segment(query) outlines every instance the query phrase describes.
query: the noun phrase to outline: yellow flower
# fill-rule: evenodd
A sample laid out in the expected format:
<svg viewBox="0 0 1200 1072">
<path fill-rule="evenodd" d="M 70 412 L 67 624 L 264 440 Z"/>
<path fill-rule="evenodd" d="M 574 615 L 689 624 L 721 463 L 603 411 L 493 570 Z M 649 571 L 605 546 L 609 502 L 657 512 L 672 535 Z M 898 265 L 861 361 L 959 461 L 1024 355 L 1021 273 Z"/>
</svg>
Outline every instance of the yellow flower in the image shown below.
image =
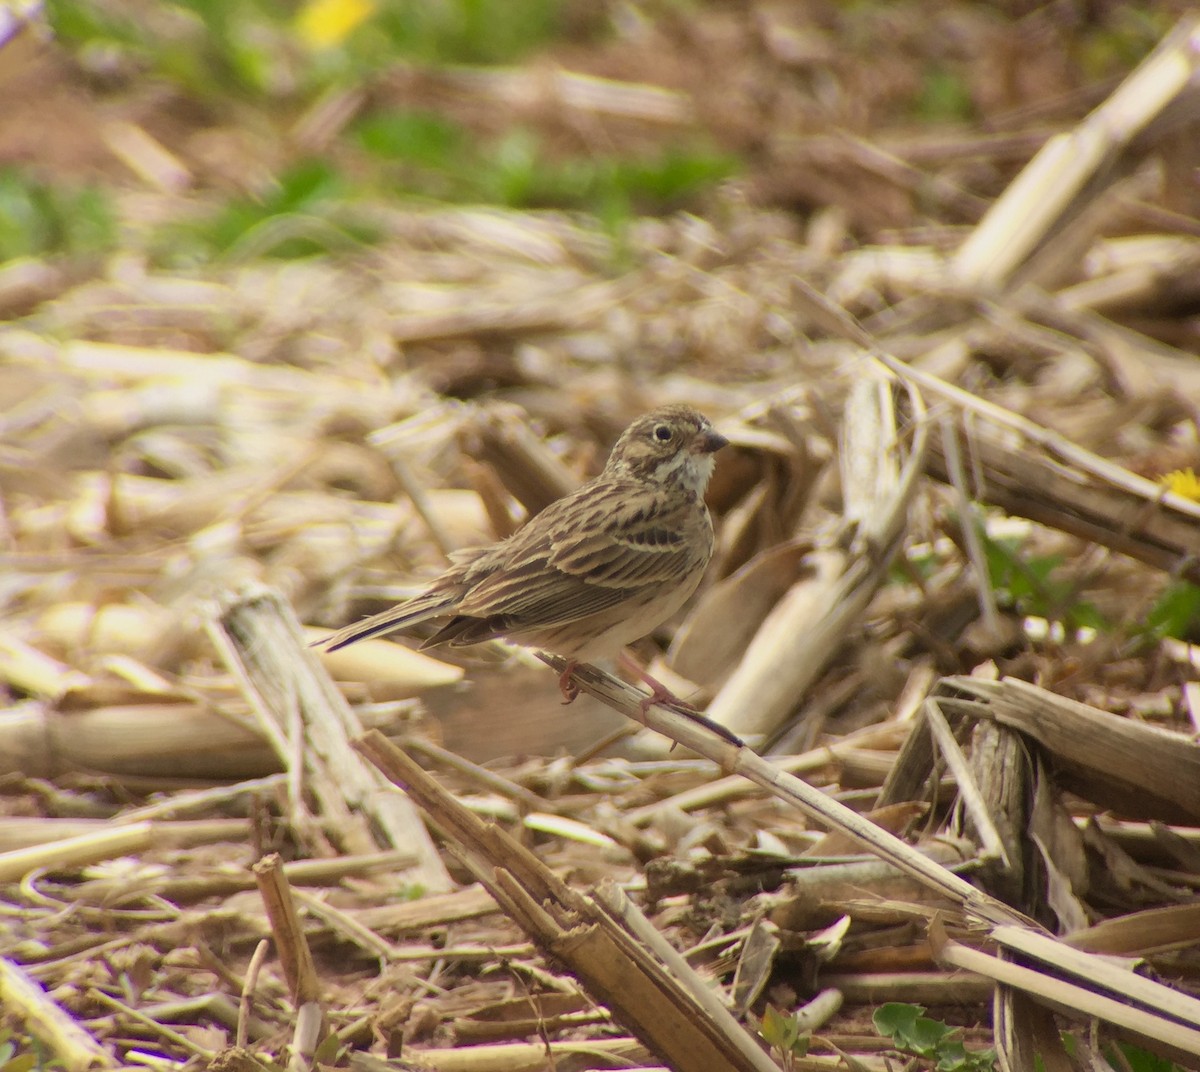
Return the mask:
<svg viewBox="0 0 1200 1072">
<path fill-rule="evenodd" d="M 331 48 L 337 45 L 375 11 L 374 0 L 309 0 L 296 17 L 296 32 L 310 48 L 317 49 Z"/>
<path fill-rule="evenodd" d="M 1161 477 L 1160 481 L 1170 492 L 1195 501 L 1200 502 L 1200 477 L 1190 468 L 1170 472 Z"/>
</svg>

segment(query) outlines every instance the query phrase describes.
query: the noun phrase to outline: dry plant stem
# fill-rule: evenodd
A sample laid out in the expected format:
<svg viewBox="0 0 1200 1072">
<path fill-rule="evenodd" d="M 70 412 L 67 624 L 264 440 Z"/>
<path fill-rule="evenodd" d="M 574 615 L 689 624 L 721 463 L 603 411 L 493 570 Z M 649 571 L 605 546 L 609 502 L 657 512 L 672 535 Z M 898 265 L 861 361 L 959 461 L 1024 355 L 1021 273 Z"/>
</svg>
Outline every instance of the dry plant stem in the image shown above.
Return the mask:
<svg viewBox="0 0 1200 1072">
<path fill-rule="evenodd" d="M 140 774 L 201 779 L 256 777 L 278 767 L 261 738 L 251 729 L 198 703 L 175 701 L 100 706 L 66 713 L 47 703 L 31 702 L 13 705 L 0 712 L 0 773 L 49 778 L 80 769 L 128 776 Z"/>
<path fill-rule="evenodd" d="M 1032 913 L 1038 900 L 1030 879 L 1035 872 L 1033 858 L 1036 848 L 1026 835 L 1034 793 L 1031 785 L 1032 767 L 1027 743 L 1020 733 L 992 722 L 981 722 L 972 727 L 970 767 L 982 798 L 984 811 L 1005 849 L 1004 863 L 993 866 L 985 865 L 976 876 L 981 885 L 1007 902 Z"/>
<path fill-rule="evenodd" d="M 235 1045 L 243 1049 L 247 1042 L 252 1000 L 260 971 L 268 952 L 270 943 L 264 938 L 257 945 L 247 967 L 239 1005 Z"/>
<path fill-rule="evenodd" d="M 492 403 L 483 407 L 475 421 L 473 430 L 480 440 L 477 456 L 484 459 L 497 474 L 503 487 L 520 502 L 529 515 L 535 514 L 554 501 L 574 491 L 580 484 L 579 478 L 532 428 L 527 415 L 515 406 Z"/>
<path fill-rule="evenodd" d="M 680 722 L 678 715 L 653 708 L 645 714 L 647 724 L 732 771 L 738 772 L 823 824 L 838 831 L 918 881 L 962 905 L 966 911 L 994 926 L 1009 924 L 1010 931 L 1044 941 L 1051 950 L 1063 945 L 1041 934 L 1036 926 L 1006 905 L 971 886 L 961 878 L 918 853 L 907 844 L 799 780 L 781 772 L 745 748 L 734 749 L 723 741 L 709 737 L 697 724 Z M 632 715 L 630 698 L 613 686 L 619 683 L 591 667 L 580 667 L 574 677 L 584 690 L 619 710 Z M 1086 991 L 1081 1004 L 1065 1001 L 1066 1007 L 1109 1019 L 1128 1028 L 1127 1018 L 1114 1016 L 1116 1003 Z M 1175 1003 L 1173 990 L 1147 982 L 1158 995 L 1159 1008 Z M 978 965 L 1006 964 L 961 946 L 965 959 L 979 958 Z M 1099 976 L 1102 962 L 1095 960 L 1083 965 L 1082 974 L 1089 978 Z M 962 689 L 974 684 L 985 689 L 1008 682 L 994 683 L 963 679 Z M 1200 1032 L 1188 1032 L 1188 1039 L 1178 1032 L 1173 1035 L 1179 1043 L 1189 1042 L 1192 1034 L 1200 1047 Z M 1140 1035 L 1153 1017 L 1147 1015 L 1135 1018 Z M 1016 681 L 1011 685 L 1021 693 L 1042 691 Z M 1011 977 L 1002 977 L 990 971 L 982 972 L 1004 983 L 1012 982 Z M 970 962 L 952 961 L 960 966 L 971 968 Z M 554 668 L 553 657 L 542 656 Z M 1182 1046 L 1183 1052 L 1200 1053 Z M 1072 708 L 1087 708 L 1081 704 L 1072 704 Z M 1067 950 L 1072 959 L 1079 953 Z"/>
<path fill-rule="evenodd" d="M 482 1041 L 495 1041 L 501 1038 L 515 1039 L 539 1034 L 544 1037 L 562 1032 L 574 1032 L 582 1028 L 600 1026 L 610 1030 L 613 1021 L 607 1010 L 594 1006 L 586 1010 L 523 1017 L 515 1016 L 502 1024 L 473 1022 L 470 1018 L 455 1018 L 451 1028 L 456 1042 L 460 1045 L 467 1045 Z"/>
<path fill-rule="evenodd" d="M 625 290 L 619 283 L 593 283 L 573 288 L 570 302 L 564 301 L 562 295 L 541 296 L 505 303 L 485 303 L 443 311 L 404 312 L 392 317 L 389 324 L 389 335 L 398 344 L 422 340 L 450 339 L 492 334 L 518 334 L 571 329 L 590 322 L 598 315 L 620 302 Z"/>
<path fill-rule="evenodd" d="M 802 280 L 795 283 L 809 313 L 825 327 L 864 348 L 899 379 L 982 420 L 969 426 L 973 453 L 987 480 L 977 494 L 1009 511 L 1097 543 L 1200 584 L 1200 505 L 1101 457 L 1026 418 L 901 361 L 886 352 L 856 320 Z M 1026 441 L 1026 449 L 1014 451 L 1011 432 Z M 937 449 L 930 451 L 931 468 L 939 465 Z M 1028 443 L 1045 451 L 1045 458 L 1030 451 Z"/>
<path fill-rule="evenodd" d="M 1024 992 L 1005 986 L 995 986 L 992 997 L 993 1043 L 997 1053 L 997 1063 L 1002 1072 L 1037 1068 L 1040 1057 L 1046 1072 L 1073 1072 L 1075 1067 L 1066 1057 L 1053 1017 L 1049 1010 L 1030 999 Z M 1041 1037 L 1047 1019 L 1053 1029 L 1049 1037 Z"/>
<path fill-rule="evenodd" d="M 405 947 L 395 945 L 371 930 L 349 913 L 342 911 L 310 894 L 295 890 L 294 897 L 303 903 L 312 915 L 325 922 L 333 932 L 384 962 L 391 962 L 402 958 L 406 951 Z M 443 989 L 418 978 L 414 984 L 430 994 L 444 994 Z M 406 957 L 410 960 L 442 958 L 445 954 L 439 951 L 431 957 Z"/>
<path fill-rule="evenodd" d="M 293 1003 L 298 1007 L 319 1000 L 321 990 L 312 955 L 278 854 L 270 854 L 254 865 L 253 869 L 275 941 L 276 948 Z"/>
<path fill-rule="evenodd" d="M 6 631 L 0 631 L 0 677 L 5 682 L 30 695 L 55 702 L 70 689 L 86 687 L 89 682 L 88 676 L 45 654 L 21 638 Z"/>
<path fill-rule="evenodd" d="M 1159 485 L 1103 458 L 1060 435 L 1013 411 L 988 401 L 921 369 L 910 366 L 889 354 L 852 316 L 802 280 L 796 280 L 797 291 L 806 301 L 806 309 L 825 327 L 868 351 L 872 357 L 900 379 L 927 393 L 1014 432 L 1042 448 L 1055 459 L 1072 465 L 1098 480 L 1141 499 L 1145 503 L 1161 505 L 1190 519 L 1200 520 L 1200 505 L 1181 496 L 1165 493 Z"/>
<path fill-rule="evenodd" d="M 822 983 L 839 991 L 847 1003 L 857 1005 L 877 1005 L 892 1001 L 940 1006 L 969 1006 L 987 1002 L 992 995 L 994 986 L 989 979 L 940 972 L 897 971 L 893 972 L 862 972 L 846 975 L 831 972 L 822 974 Z"/>
<path fill-rule="evenodd" d="M 546 109 L 556 113 L 560 108 L 577 110 L 588 115 L 610 115 L 670 126 L 686 125 L 694 122 L 695 106 L 688 94 L 660 86 L 602 78 L 586 73 L 558 68 L 533 71 L 521 68 L 487 68 L 463 66 L 450 67 L 429 76 L 463 88 L 475 95 L 489 99 L 502 110 L 529 108 Z"/>
<path fill-rule="evenodd" d="M 140 1007 L 143 1012 L 157 1021 L 176 1022 L 191 1016 L 193 1024 L 196 1017 L 203 1017 L 236 1031 L 238 1020 L 238 1006 L 225 995 L 211 993 L 184 1000 L 156 1002 Z M 248 1025 L 248 1037 L 258 1040 L 274 1033 L 274 1027 L 252 1017 Z"/>
<path fill-rule="evenodd" d="M 484 961 L 500 959 L 515 960 L 531 957 L 536 951 L 532 944 L 522 943 L 510 945 L 449 946 L 444 947 L 403 945 L 390 947 L 389 961 L 399 963 L 431 961 Z"/>
<path fill-rule="evenodd" d="M 1196 933 L 1200 933 L 1200 902 L 1145 910 L 1102 922 L 1067 935 L 1062 940 L 1071 947 L 1090 952 L 1120 955 L 1146 955 L 1159 952 L 1168 952 L 1194 945 Z"/>
<path fill-rule="evenodd" d="M 500 829 L 480 821 L 407 756 L 376 731 L 370 731 L 356 746 L 392 780 L 405 786 L 414 800 L 418 801 L 455 850 L 506 911 L 549 954 L 567 965 L 593 996 L 611 1009 L 615 1018 L 629 1024 L 650 1049 L 681 1072 L 705 1072 L 717 1068 L 758 1072 L 757 1066 L 747 1062 L 740 1046 L 701 1013 L 692 999 L 656 961 L 592 899 L 567 887 L 531 852 Z"/>
<path fill-rule="evenodd" d="M 999 860 L 1006 869 L 1010 865 L 1004 845 L 992 821 L 971 771 L 967 758 L 963 753 L 936 701 L 927 700 L 925 716 L 934 740 L 954 779 L 961 799 L 973 822 L 981 840 L 984 859 Z"/>
<path fill-rule="evenodd" d="M 20 817 L 0 819 L 0 849 L 7 851 L 51 845 L 69 838 L 93 835 L 105 828 L 124 825 L 124 815 L 105 819 Z M 249 833 L 249 822 L 243 819 L 165 820 L 150 822 L 150 847 L 180 849 L 221 841 L 244 841 Z"/>
<path fill-rule="evenodd" d="M 405 1050 L 405 1060 L 413 1072 L 546 1072 L 551 1069 L 577 1067 L 576 1062 L 591 1055 L 591 1068 L 613 1068 L 634 1072 L 645 1067 L 644 1062 L 651 1059 L 644 1045 L 634 1038 L 598 1038 L 585 1041 L 540 1041 L 536 1043 L 507 1043 L 476 1045 L 454 1049 Z M 374 1072 L 383 1068 L 375 1061 L 368 1065 L 358 1066 L 351 1054 L 351 1072 Z M 828 1072 L 837 1072 L 831 1063 Z M 663 1072 L 659 1066 L 653 1066 L 659 1072 Z"/>
<path fill-rule="evenodd" d="M 313 1067 L 313 1058 L 324 1033 L 324 1014 L 319 1002 L 312 1001 L 302 1004 L 297 1011 L 293 1032 L 288 1067 L 291 1072 L 309 1072 Z"/>
<path fill-rule="evenodd" d="M 947 940 L 936 923 L 930 930 L 938 962 L 987 977 L 1002 985 L 1016 987 L 1056 1009 L 1100 1018 L 1137 1037 L 1140 1043 L 1173 1059 L 1185 1062 L 1200 1055 L 1200 1031 L 1129 1003 L 1123 996 L 1118 1000 L 1088 988 L 1100 961 L 1097 957 L 1090 960 L 1082 982 L 1074 983 L 1058 977 L 1063 967 L 1054 959 L 1055 974 L 1051 975 L 995 957 L 976 949 Z M 1181 996 L 1165 987 L 1145 981 L 1167 995 Z"/>
<path fill-rule="evenodd" d="M 838 1013 L 844 1004 L 844 995 L 840 990 L 827 986 L 795 1012 L 800 1033 L 812 1033 Z"/>
<path fill-rule="evenodd" d="M 421 737 L 410 735 L 404 737 L 400 742 L 402 748 L 409 752 L 419 752 L 435 762 L 458 772 L 487 791 L 495 793 L 514 802 L 527 810 L 553 813 L 560 809 L 552 802 L 522 786 Z"/>
<path fill-rule="evenodd" d="M 1200 560 L 1194 551 L 1200 538 L 1200 512 L 1194 503 L 1177 509 L 1178 496 L 1169 495 L 1163 487 L 1146 481 L 1141 493 L 1130 493 L 1112 473 L 1090 478 L 1075 465 L 1064 465 L 1033 452 L 1028 446 L 1016 450 L 1008 434 L 972 421 L 970 448 L 983 477 L 974 494 L 1010 514 L 1026 517 L 1197 583 L 1200 579 Z M 939 439 L 930 455 L 930 474 L 940 479 L 949 479 L 942 454 L 947 444 Z"/>
<path fill-rule="evenodd" d="M 270 792 L 284 779 L 281 774 L 269 776 L 192 792 L 181 792 L 157 803 L 123 812 L 112 821 L 126 824 L 141 820 L 166 819 L 176 816 L 183 812 L 208 810 L 215 805 L 231 802 L 242 796 Z"/>
<path fill-rule="evenodd" d="M 1061 942 L 1003 925 L 994 929 L 992 936 L 1005 951 L 1046 964 L 1058 976 L 1075 977 L 1090 989 L 1105 991 L 1127 1003 L 1174 1020 L 1200 1032 L 1200 1000 L 1139 975 L 1130 968 L 1120 967 L 1102 957 L 1094 957 Z"/>
<path fill-rule="evenodd" d="M 776 1066 L 748 1036 L 715 991 L 670 944 L 620 888 L 606 879 L 593 892 L 596 901 L 634 937 L 643 942 L 662 962 L 670 973 L 684 986 L 707 1016 L 740 1050 L 750 1066 L 766 1072 L 777 1072 Z"/>
<path fill-rule="evenodd" d="M 820 863 L 818 858 L 804 866 L 791 868 L 789 872 L 789 893 L 803 904 L 808 900 L 836 903 L 871 895 L 881 898 L 918 904 L 931 901 L 927 886 L 900 874 L 892 864 L 870 856 L 866 856 L 841 862 Z M 963 848 L 974 851 L 974 845 L 968 845 L 931 841 L 916 850 L 936 864 L 949 868 L 969 862 L 970 858 Z M 933 898 L 934 906 L 945 904 Z"/>
<path fill-rule="evenodd" d="M 961 530 L 972 568 L 972 579 L 977 589 L 982 619 L 990 636 L 997 637 L 1001 635 L 999 616 L 979 533 L 975 507 L 968 494 L 967 484 L 954 427 L 949 420 L 943 418 L 939 423 L 940 437 L 949 481 L 954 491 Z"/>
<path fill-rule="evenodd" d="M 623 814 L 623 821 L 639 826 L 647 825 L 665 806 L 687 812 L 727 804 L 755 792 L 745 778 L 733 775 L 702 783 L 654 803 L 631 809 Z M 898 735 L 897 726 L 886 724 L 864 729 L 848 735 L 842 739 L 798 755 L 770 757 L 768 761 L 782 770 L 792 774 L 801 774 L 836 765 L 845 754 L 856 749 L 892 748 Z"/>
<path fill-rule="evenodd" d="M 366 855 L 291 861 L 284 865 L 285 876 L 291 885 L 324 886 L 334 885 L 348 876 L 366 875 L 383 870 L 403 870 L 413 865 L 415 858 L 412 854 L 401 850 Z M 229 874 L 221 872 L 180 876 L 142 877 L 138 878 L 138 890 L 145 895 L 151 894 L 179 905 L 211 897 L 229 896 L 237 891 L 255 889 L 254 876 L 244 873 Z M 91 880 L 80 889 L 80 897 L 101 900 L 112 897 L 129 889 L 129 880 L 124 878 Z"/>
<path fill-rule="evenodd" d="M 228 600 L 224 610 L 208 619 L 208 632 L 264 725 L 275 726 L 274 735 L 284 738 L 282 759 L 287 763 L 292 746 L 301 751 L 303 765 L 326 822 L 331 823 L 348 851 L 362 854 L 378 849 L 372 829 L 379 831 L 388 847 L 406 847 L 418 854 L 420 863 L 405 877 L 436 893 L 452 885 L 429 836 L 411 804 L 401 795 L 385 792 L 381 778 L 354 753 L 348 739 L 363 732 L 361 724 L 307 645 L 291 610 L 277 592 L 254 584 Z M 290 742 L 281 728 L 285 712 L 295 710 L 304 727 Z"/>
<path fill-rule="evenodd" d="M 755 921 L 737 953 L 735 970 L 730 989 L 731 1006 L 737 1010 L 739 1016 L 744 1016 L 758 999 L 771 978 L 782 943 L 779 937 L 779 928 L 774 922 L 761 918 Z"/>
<path fill-rule="evenodd" d="M 1193 824 L 1200 815 L 1200 746 L 1192 738 L 1126 718 L 1056 695 L 1024 681 L 1008 678 L 997 682 L 965 677 L 945 678 L 939 687 L 938 703 L 945 710 L 994 719 L 1033 738 L 1053 756 L 1060 778 L 1082 778 L 1089 787 L 1089 798 L 1134 817 Z"/>
<path fill-rule="evenodd" d="M 884 578 L 906 525 L 908 507 L 923 472 L 927 440 L 923 403 L 915 390 L 905 385 L 912 417 L 912 440 L 906 453 L 902 451 L 890 385 L 880 376 L 859 381 L 848 399 L 843 424 L 845 519 L 851 538 L 851 549 L 827 548 L 808 557 L 816 574 L 795 584 L 763 622 L 739 664 L 712 701 L 708 713 L 712 720 L 743 736 L 773 733 L 796 705 L 860 619 Z"/>
<path fill-rule="evenodd" d="M 356 914 L 360 923 L 378 932 L 408 932 L 477 918 L 497 912 L 499 908 L 487 890 L 479 886 L 470 886 L 451 893 L 428 896 L 417 901 L 380 905 L 363 909 Z"/>
<path fill-rule="evenodd" d="M 724 770 L 743 776 L 831 830 L 840 831 L 857 844 L 981 918 L 993 922 L 1029 922 L 1007 906 L 980 891 L 949 870 L 934 863 L 911 846 L 815 788 L 779 769 L 746 747 L 737 748 L 697 724 L 672 711 L 652 706 L 645 714 L 645 725 L 717 763 Z M 595 667 L 582 665 L 572 675 L 581 688 L 615 709 L 641 722 L 640 693 Z M 566 661 L 542 652 L 539 657 L 561 673 Z"/>
<path fill-rule="evenodd" d="M 925 717 L 926 705 L 923 700 L 915 717 L 910 721 L 908 733 L 895 755 L 875 802 L 877 808 L 909 801 L 936 799 L 937 786 L 935 781 L 933 738 Z"/>
<path fill-rule="evenodd" d="M 19 966 L 6 958 L 0 958 L 0 1006 L 8 1016 L 25 1026 L 31 1034 L 47 1046 L 56 1061 L 69 1072 L 83 1072 L 90 1068 L 112 1068 L 117 1064 L 110 1055 Z"/>
<path fill-rule="evenodd" d="M 153 843 L 154 826 L 149 821 L 126 826 L 112 826 L 83 835 L 51 841 L 47 843 L 0 854 L 0 882 L 12 882 L 35 870 L 72 868 L 145 851 Z"/>
<path fill-rule="evenodd" d="M 997 201 L 956 254 L 951 275 L 969 287 L 1004 287 L 1014 272 L 1072 206 L 1076 207 L 1087 183 L 1116 158 L 1129 142 L 1170 104 L 1186 92 L 1195 75 L 1200 54 L 1200 18 L 1186 16 L 1119 88 L 1072 132 L 1053 136 Z"/>
<path fill-rule="evenodd" d="M 397 455 L 393 455 L 390 460 L 392 468 L 397 480 L 412 504 L 415 512 L 422 521 L 443 556 L 448 556 L 455 548 L 454 542 L 442 524 L 426 490 L 419 480 L 415 478 L 405 461 Z"/>
<path fill-rule="evenodd" d="M 494 874 L 495 894 L 515 921 L 537 939 L 549 955 L 565 963 L 584 983 L 589 992 L 611 1008 L 615 1018 L 630 1025 L 637 1036 L 657 1055 L 682 1072 L 701 1072 L 716 1067 L 743 1070 L 755 1068 L 741 1057 L 740 1050 L 701 1014 L 689 997 L 642 946 L 615 925 L 606 924 L 604 912 L 586 899 L 562 889 L 563 896 L 537 899 L 512 872 L 498 869 Z"/>
<path fill-rule="evenodd" d="M 216 1054 L 212 1051 L 200 1046 L 187 1037 L 157 1021 L 143 1012 L 124 1003 L 97 989 L 93 988 L 88 991 L 88 996 L 91 1000 L 107 1006 L 147 1028 L 155 1035 L 195 1056 L 210 1062 Z"/>
</svg>

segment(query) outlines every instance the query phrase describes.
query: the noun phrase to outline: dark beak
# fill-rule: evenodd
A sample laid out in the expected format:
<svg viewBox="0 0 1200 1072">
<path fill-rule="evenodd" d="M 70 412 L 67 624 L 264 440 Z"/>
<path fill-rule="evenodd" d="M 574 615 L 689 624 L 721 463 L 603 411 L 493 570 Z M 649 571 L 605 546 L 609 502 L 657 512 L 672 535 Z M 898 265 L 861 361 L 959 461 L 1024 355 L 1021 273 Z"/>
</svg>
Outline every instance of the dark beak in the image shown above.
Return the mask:
<svg viewBox="0 0 1200 1072">
<path fill-rule="evenodd" d="M 693 440 L 691 447 L 693 453 L 712 454 L 729 444 L 725 437 L 710 429 L 697 435 Z"/>
</svg>

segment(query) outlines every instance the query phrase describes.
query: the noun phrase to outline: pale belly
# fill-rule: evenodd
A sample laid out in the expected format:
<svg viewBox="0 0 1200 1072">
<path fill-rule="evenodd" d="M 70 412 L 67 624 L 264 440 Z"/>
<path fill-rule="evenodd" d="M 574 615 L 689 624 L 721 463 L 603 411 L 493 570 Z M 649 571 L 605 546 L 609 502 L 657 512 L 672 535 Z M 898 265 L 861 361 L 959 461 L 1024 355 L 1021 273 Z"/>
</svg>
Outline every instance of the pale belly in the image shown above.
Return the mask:
<svg viewBox="0 0 1200 1072">
<path fill-rule="evenodd" d="M 659 591 L 650 599 L 627 603 L 590 617 L 551 628 L 509 634 L 509 639 L 524 646 L 545 650 L 576 662 L 586 662 L 615 656 L 626 646 L 648 634 L 677 612 L 694 592 L 704 571 L 698 570 L 695 575 L 668 589 Z"/>
</svg>

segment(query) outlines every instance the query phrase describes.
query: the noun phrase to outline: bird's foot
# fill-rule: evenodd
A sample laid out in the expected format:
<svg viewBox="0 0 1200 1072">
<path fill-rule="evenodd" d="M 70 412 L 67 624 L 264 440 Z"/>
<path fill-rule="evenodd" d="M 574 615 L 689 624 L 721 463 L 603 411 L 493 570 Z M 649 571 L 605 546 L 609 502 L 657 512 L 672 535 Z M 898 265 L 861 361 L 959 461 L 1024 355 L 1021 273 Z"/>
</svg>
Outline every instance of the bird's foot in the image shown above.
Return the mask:
<svg viewBox="0 0 1200 1072">
<path fill-rule="evenodd" d="M 741 747 L 744 743 L 736 734 L 705 716 L 699 708 L 675 695 L 671 690 L 643 669 L 626 649 L 619 657 L 620 664 L 650 688 L 651 692 L 639 702 L 640 721 L 646 726 L 647 713 L 652 706 L 659 705 L 669 708 L 712 731 L 730 743 Z"/>
<path fill-rule="evenodd" d="M 626 649 L 622 651 L 618 658 L 619 664 L 628 672 L 635 676 L 651 690 L 649 695 L 639 702 L 641 721 L 645 723 L 647 713 L 652 706 L 661 705 L 672 708 L 682 713 L 699 714 L 698 709 L 675 695 L 668 687 L 648 673 Z"/>
<path fill-rule="evenodd" d="M 576 699 L 580 691 L 580 686 L 573 680 L 572 675 L 579 664 L 574 661 L 568 661 L 558 679 L 558 684 L 563 697 L 562 705 L 569 705 Z"/>
<path fill-rule="evenodd" d="M 648 673 L 642 671 L 639 675 L 641 681 L 651 689 L 650 694 L 642 699 L 639 703 L 642 721 L 645 722 L 647 713 L 652 706 L 661 705 L 685 714 L 700 714 L 699 709 L 677 696 L 668 688 Z"/>
</svg>

